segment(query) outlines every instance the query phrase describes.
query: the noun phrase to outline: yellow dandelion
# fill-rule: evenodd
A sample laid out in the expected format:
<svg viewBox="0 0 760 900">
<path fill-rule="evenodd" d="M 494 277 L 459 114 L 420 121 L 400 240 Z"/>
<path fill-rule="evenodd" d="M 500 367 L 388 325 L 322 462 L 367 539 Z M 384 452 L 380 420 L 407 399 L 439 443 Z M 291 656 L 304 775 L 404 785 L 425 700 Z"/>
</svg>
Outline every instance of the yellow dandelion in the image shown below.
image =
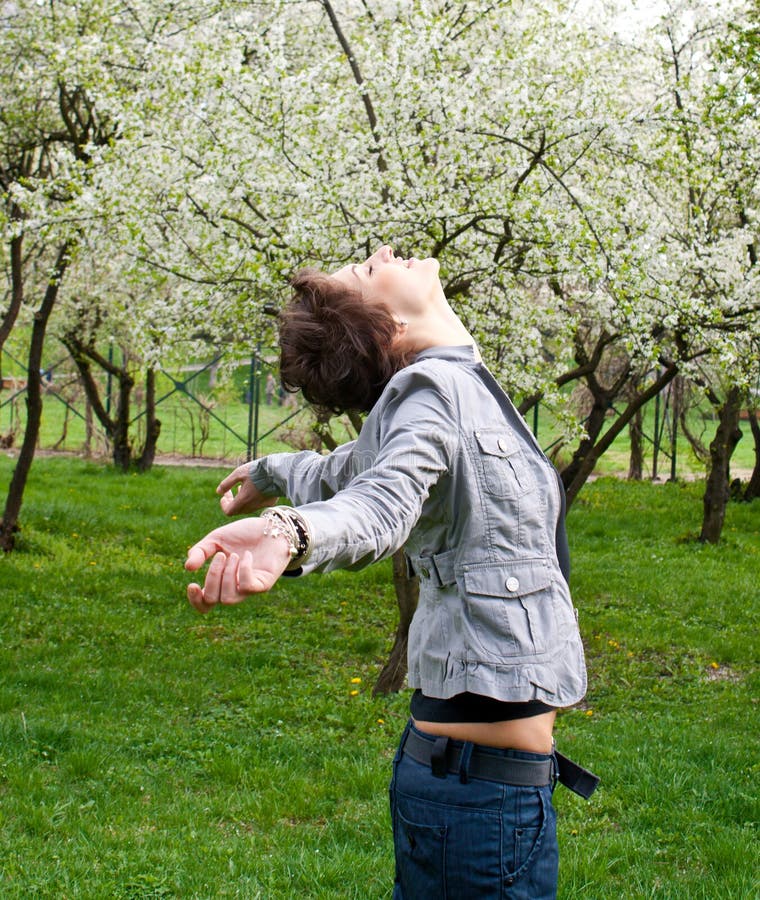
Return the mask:
<svg viewBox="0 0 760 900">
<path fill-rule="evenodd" d="M 615 640 L 608 640 L 608 645 L 613 648 L 619 648 L 619 643 Z"/>
<path fill-rule="evenodd" d="M 91 566 L 95 566 L 98 564 L 94 561 L 90 561 L 89 564 Z"/>
<path fill-rule="evenodd" d="M 586 716 L 593 716 L 594 713 L 592 709 L 589 709 L 585 711 Z"/>
<path fill-rule="evenodd" d="M 350 696 L 356 696 L 360 693 L 359 692 L 358 690 L 353 690 L 351 691 L 350 692 Z"/>
<path fill-rule="evenodd" d="M 386 724 L 385 723 L 385 720 L 381 718 L 377 719 L 377 724 L 382 725 Z"/>
<path fill-rule="evenodd" d="M 719 663 L 713 661 L 710 663 L 710 667 L 715 670 L 719 669 L 720 667 Z"/>
<path fill-rule="evenodd" d="M 177 515 L 172 515 L 171 518 L 172 520 L 176 520 L 178 519 Z"/>
<path fill-rule="evenodd" d="M 351 683 L 354 684 L 360 684 L 363 680 L 359 677 L 355 677 L 351 679 Z"/>
</svg>

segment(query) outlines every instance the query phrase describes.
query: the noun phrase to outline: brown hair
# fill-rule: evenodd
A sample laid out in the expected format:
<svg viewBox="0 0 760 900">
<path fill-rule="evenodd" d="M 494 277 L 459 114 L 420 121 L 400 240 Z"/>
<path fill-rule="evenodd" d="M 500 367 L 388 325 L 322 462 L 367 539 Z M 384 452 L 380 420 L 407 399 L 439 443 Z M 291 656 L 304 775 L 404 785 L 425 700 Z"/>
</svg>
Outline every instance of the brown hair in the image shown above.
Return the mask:
<svg viewBox="0 0 760 900">
<path fill-rule="evenodd" d="M 359 291 L 354 290 L 317 269 L 302 269 L 291 279 L 295 295 L 280 314 L 281 381 L 286 389 L 292 391 L 300 389 L 307 400 L 321 409 L 339 413 L 349 410 L 368 411 L 376 402 L 390 378 L 409 361 L 410 354 L 401 351 L 394 345 L 398 327 L 390 311 L 382 304 L 366 302 Z"/>
</svg>

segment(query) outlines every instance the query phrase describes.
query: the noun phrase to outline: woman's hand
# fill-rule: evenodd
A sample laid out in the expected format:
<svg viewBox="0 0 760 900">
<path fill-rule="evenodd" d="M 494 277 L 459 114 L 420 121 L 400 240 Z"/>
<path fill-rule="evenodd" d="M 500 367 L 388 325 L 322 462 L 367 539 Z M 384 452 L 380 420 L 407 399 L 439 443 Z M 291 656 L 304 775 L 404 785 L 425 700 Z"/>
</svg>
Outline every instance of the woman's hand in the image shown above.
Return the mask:
<svg viewBox="0 0 760 900">
<path fill-rule="evenodd" d="M 202 589 L 198 583 L 191 583 L 187 589 L 188 600 L 195 609 L 202 613 L 208 612 L 216 603 L 237 604 L 251 594 L 267 591 L 272 587 L 291 561 L 290 543 L 284 535 L 264 535 L 265 523 L 257 518 L 248 518 L 233 522 L 214 530 L 189 549 L 185 568 L 191 572 L 201 568 L 207 560 L 212 559 Z"/>
<path fill-rule="evenodd" d="M 249 477 L 250 463 L 245 463 L 234 470 L 220 482 L 216 490 L 220 496 L 220 505 L 224 514 L 228 516 L 246 513 L 250 514 L 266 507 L 277 504 L 278 498 L 265 496 L 258 490 Z M 233 494 L 233 488 L 239 484 L 237 492 Z"/>
</svg>

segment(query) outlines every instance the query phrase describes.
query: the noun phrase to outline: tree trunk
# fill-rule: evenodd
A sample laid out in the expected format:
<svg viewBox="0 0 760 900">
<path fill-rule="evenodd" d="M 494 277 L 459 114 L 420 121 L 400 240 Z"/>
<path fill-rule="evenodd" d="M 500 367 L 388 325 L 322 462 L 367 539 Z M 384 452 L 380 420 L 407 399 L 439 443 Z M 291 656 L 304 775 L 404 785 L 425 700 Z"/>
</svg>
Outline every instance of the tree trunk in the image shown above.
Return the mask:
<svg viewBox="0 0 760 900">
<path fill-rule="evenodd" d="M 661 391 L 678 373 L 677 363 L 671 363 L 662 372 L 649 388 L 631 400 L 625 410 L 605 433 L 603 437 L 588 451 L 574 477 L 570 482 L 566 481 L 565 472 L 562 473 L 563 481 L 566 485 L 568 510 L 594 468 L 598 461 L 630 421 L 634 414 Z"/>
<path fill-rule="evenodd" d="M 638 481 L 642 480 L 643 474 L 643 440 L 642 411 L 640 407 L 634 415 L 629 425 L 630 447 L 630 453 L 628 479 Z"/>
<path fill-rule="evenodd" d="M 119 390 L 112 434 L 113 440 L 113 456 L 114 464 L 125 472 L 129 470 L 131 459 L 131 447 L 129 439 L 129 417 L 131 392 L 134 385 L 134 379 L 129 375 L 125 365 L 118 373 Z"/>
<path fill-rule="evenodd" d="M 144 445 L 136 464 L 139 471 L 143 472 L 147 471 L 152 467 L 155 457 L 157 443 L 161 429 L 161 422 L 156 416 L 155 379 L 155 372 L 152 368 L 147 370 L 146 379 L 145 409 L 146 415 L 146 435 Z"/>
<path fill-rule="evenodd" d="M 586 436 L 579 444 L 570 462 L 561 472 L 561 475 L 566 491 L 582 471 L 584 461 L 592 451 L 600 434 L 604 424 L 609 406 L 609 396 L 605 395 L 595 395 L 593 406 L 585 424 Z"/>
<path fill-rule="evenodd" d="M 115 465 L 124 471 L 128 471 L 131 461 L 131 446 L 129 440 L 129 414 L 131 393 L 134 386 L 134 380 L 128 372 L 126 361 L 121 368 L 105 358 L 91 346 L 86 346 L 72 332 L 63 337 L 63 343 L 69 351 L 76 366 L 87 398 L 112 445 L 112 457 Z M 98 386 L 92 373 L 91 360 L 117 380 L 119 386 L 115 414 L 111 416 L 101 400 Z"/>
<path fill-rule="evenodd" d="M 749 422 L 754 442 L 754 449 L 755 461 L 753 471 L 744 493 L 744 500 L 749 501 L 760 497 L 760 424 L 758 421 L 758 409 L 752 407 L 748 410 Z"/>
<path fill-rule="evenodd" d="M 347 411 L 347 415 L 357 436 L 359 434 L 362 428 L 363 424 L 363 417 L 358 411 L 352 410 Z"/>
<path fill-rule="evenodd" d="M 87 397 L 85 400 L 85 457 L 89 459 L 92 455 L 92 445 L 94 433 L 94 427 L 92 405 Z"/>
<path fill-rule="evenodd" d="M 699 541 L 717 544 L 720 539 L 729 497 L 729 468 L 731 456 L 742 434 L 738 426 L 741 404 L 741 391 L 733 386 L 728 392 L 725 400 L 718 413 L 718 425 L 715 436 L 710 445 L 710 461 L 703 502 L 703 515 L 702 528 Z"/>
<path fill-rule="evenodd" d="M 393 578 L 399 612 L 399 621 L 392 650 L 381 672 L 373 689 L 373 695 L 384 694 L 399 691 L 403 686 L 407 671 L 407 651 L 409 627 L 418 603 L 419 593 L 419 580 L 415 577 L 409 577 L 406 557 L 403 550 L 397 550 L 393 557 Z"/>
<path fill-rule="evenodd" d="M 9 306 L 0 323 L 0 350 L 1 352 L 14 326 L 23 302 L 24 293 L 23 278 L 23 264 L 22 251 L 23 235 L 18 235 L 10 240 L 10 254 L 11 294 Z M 0 351 L 0 388 L 2 385 L 1 370 L 2 356 Z"/>
<path fill-rule="evenodd" d="M 42 409 L 42 385 L 41 372 L 42 356 L 47 325 L 58 295 L 60 284 L 69 262 L 70 243 L 66 242 L 60 248 L 41 304 L 34 317 L 29 348 L 26 398 L 27 408 L 27 420 L 21 447 L 8 490 L 5 506 L 0 526 L 0 549 L 10 553 L 14 548 L 24 491 L 35 453 L 39 433 Z"/>
</svg>

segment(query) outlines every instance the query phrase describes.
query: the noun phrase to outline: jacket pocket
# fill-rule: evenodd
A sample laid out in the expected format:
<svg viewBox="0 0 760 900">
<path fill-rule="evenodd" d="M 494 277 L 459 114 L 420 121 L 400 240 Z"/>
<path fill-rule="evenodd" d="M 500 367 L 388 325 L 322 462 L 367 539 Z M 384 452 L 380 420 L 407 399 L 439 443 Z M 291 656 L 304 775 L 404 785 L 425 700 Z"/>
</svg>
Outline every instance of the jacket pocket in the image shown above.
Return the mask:
<svg viewBox="0 0 760 900">
<path fill-rule="evenodd" d="M 474 651 L 482 650 L 490 661 L 506 657 L 528 657 L 547 652 L 558 643 L 558 632 L 552 584 L 552 575 L 546 558 L 519 559 L 499 566 L 464 566 L 461 579 L 464 596 L 465 627 Z"/>
<path fill-rule="evenodd" d="M 518 497 L 535 488 L 535 479 L 519 443 L 513 432 L 503 426 L 499 428 L 480 428 L 474 432 L 478 468 L 486 491 L 492 495 L 503 499 Z"/>
</svg>

